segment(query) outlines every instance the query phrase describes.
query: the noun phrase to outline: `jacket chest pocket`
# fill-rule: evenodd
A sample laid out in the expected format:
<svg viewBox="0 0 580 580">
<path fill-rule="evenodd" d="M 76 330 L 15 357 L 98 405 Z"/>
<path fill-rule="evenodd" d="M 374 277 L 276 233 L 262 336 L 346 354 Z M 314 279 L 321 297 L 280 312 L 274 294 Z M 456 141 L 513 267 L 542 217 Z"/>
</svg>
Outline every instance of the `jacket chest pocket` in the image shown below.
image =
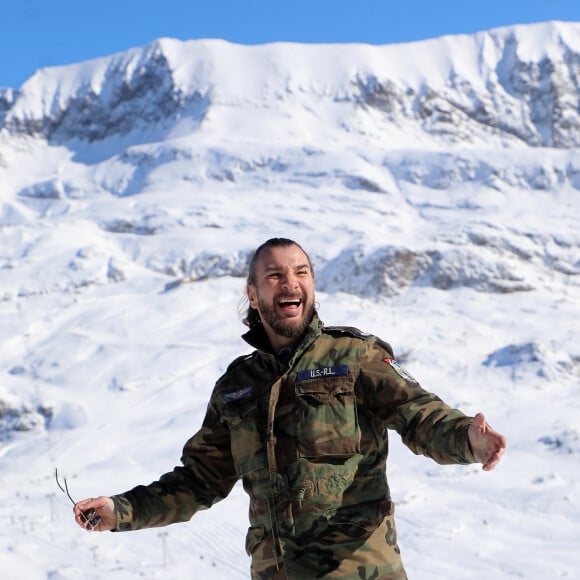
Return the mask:
<svg viewBox="0 0 580 580">
<path fill-rule="evenodd" d="M 352 378 L 348 377 L 325 378 L 296 383 L 297 440 L 299 455 L 306 458 L 329 456 L 345 457 L 360 453 L 360 431 L 356 406 L 356 398 Z"/>
<path fill-rule="evenodd" d="M 266 466 L 263 448 L 258 426 L 258 407 L 256 398 L 252 398 L 242 401 L 234 402 L 225 404 L 222 411 L 221 420 L 229 428 L 231 450 L 237 474 L 241 476 Z"/>
</svg>

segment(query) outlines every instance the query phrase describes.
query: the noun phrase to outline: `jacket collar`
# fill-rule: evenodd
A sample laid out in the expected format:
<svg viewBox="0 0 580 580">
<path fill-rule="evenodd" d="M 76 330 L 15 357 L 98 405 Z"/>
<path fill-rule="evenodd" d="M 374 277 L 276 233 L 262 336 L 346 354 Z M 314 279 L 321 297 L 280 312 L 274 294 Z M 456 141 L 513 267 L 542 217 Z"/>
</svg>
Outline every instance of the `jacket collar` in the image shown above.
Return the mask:
<svg viewBox="0 0 580 580">
<path fill-rule="evenodd" d="M 266 333 L 261 324 L 251 329 L 242 336 L 243 340 L 262 353 L 278 355 L 280 353 L 274 353 Z M 312 320 L 302 336 L 293 346 L 295 352 L 301 350 L 312 343 L 312 341 L 320 335 L 324 325 L 318 316 L 317 312 L 315 312 Z"/>
</svg>

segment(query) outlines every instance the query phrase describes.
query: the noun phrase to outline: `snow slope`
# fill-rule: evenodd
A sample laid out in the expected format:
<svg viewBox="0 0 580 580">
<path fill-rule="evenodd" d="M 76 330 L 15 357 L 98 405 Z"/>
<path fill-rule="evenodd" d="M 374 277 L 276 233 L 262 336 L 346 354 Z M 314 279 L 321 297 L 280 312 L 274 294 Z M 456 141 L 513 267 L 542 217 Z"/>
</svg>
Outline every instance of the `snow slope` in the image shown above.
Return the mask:
<svg viewBox="0 0 580 580">
<path fill-rule="evenodd" d="M 184 525 L 125 534 L 85 534 L 72 523 L 71 504 L 55 485 L 54 468 L 66 475 L 73 498 L 115 493 L 154 479 L 178 463 L 182 444 L 199 428 L 213 384 L 234 356 L 247 352 L 238 315 L 250 252 L 267 237 L 283 235 L 301 242 L 315 260 L 320 314 L 325 323 L 354 325 L 387 339 L 419 382 L 471 415 L 481 410 L 508 437 L 509 451 L 495 472 L 484 473 L 476 467 L 441 467 L 411 453 L 392 435 L 389 468 L 403 558 L 411 579 L 579 578 L 580 506 L 579 323 L 580 25 L 552 22 L 393 46 L 277 44 L 245 48 L 223 42 L 162 39 L 146 47 L 76 65 L 39 70 L 21 88 L 0 90 L 0 568 L 2 578 L 249 578 L 249 560 L 243 550 L 248 501 L 239 486 L 228 499 Z"/>
</svg>

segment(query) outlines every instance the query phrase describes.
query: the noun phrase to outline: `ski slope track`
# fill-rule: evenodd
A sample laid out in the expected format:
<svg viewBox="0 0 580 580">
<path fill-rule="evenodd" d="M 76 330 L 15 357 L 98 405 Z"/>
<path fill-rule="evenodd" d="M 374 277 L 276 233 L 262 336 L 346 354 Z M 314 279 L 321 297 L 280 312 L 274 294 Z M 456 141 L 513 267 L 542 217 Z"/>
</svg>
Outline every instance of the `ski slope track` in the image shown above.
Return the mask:
<svg viewBox="0 0 580 580">
<path fill-rule="evenodd" d="M 151 481 L 178 464 L 182 445 L 200 426 L 213 384 L 234 357 L 249 351 L 239 317 L 249 256 L 257 245 L 272 235 L 297 239 L 311 254 L 316 268 L 319 311 L 325 323 L 357 326 L 390 342 L 408 370 L 427 388 L 470 415 L 482 410 L 494 428 L 506 434 L 509 448 L 500 466 L 488 474 L 476 466 L 440 466 L 409 452 L 392 433 L 389 470 L 403 560 L 413 580 L 580 579 L 580 199 L 580 24 L 549 22 L 399 45 L 235 45 L 222 41 L 158 40 L 144 47 L 70 66 L 40 69 L 19 88 L 0 88 L 0 575 L 4 579 L 249 578 L 249 559 L 244 551 L 248 501 L 239 485 L 226 500 L 183 525 L 124 534 L 86 534 L 73 523 L 72 506 L 53 481 L 55 467 L 66 477 L 73 499 L 117 493 Z"/>
</svg>

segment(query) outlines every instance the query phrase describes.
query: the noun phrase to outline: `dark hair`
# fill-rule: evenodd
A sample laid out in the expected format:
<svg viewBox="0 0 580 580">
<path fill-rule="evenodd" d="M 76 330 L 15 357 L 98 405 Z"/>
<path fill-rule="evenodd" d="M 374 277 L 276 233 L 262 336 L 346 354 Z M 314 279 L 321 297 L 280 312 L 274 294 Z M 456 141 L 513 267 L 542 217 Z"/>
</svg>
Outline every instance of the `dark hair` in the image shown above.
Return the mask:
<svg viewBox="0 0 580 580">
<path fill-rule="evenodd" d="M 257 262 L 260 256 L 265 250 L 276 247 L 285 247 L 296 246 L 304 253 L 308 260 L 308 264 L 314 278 L 314 272 L 310 257 L 304 249 L 296 242 L 287 238 L 271 238 L 260 245 L 254 252 L 249 262 L 247 281 L 247 285 L 256 286 L 256 268 Z M 242 321 L 247 326 L 251 329 L 262 324 L 258 311 L 249 305 L 248 306 L 246 314 Z"/>
</svg>

